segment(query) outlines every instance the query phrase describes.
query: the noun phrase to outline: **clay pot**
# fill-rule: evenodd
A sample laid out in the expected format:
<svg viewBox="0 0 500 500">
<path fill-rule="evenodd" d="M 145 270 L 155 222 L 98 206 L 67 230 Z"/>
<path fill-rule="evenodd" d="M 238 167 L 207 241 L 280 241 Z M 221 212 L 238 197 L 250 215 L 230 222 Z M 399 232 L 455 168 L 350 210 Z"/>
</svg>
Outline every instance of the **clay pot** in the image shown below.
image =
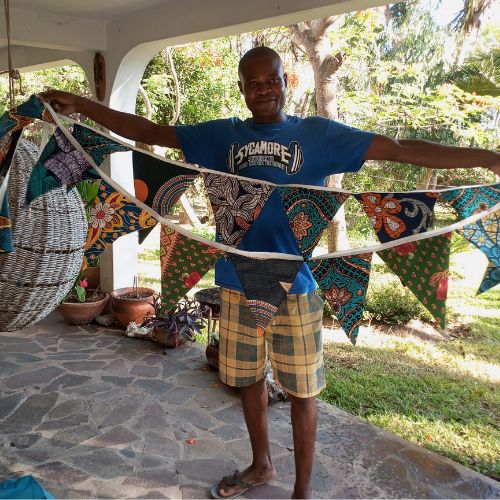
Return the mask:
<svg viewBox="0 0 500 500">
<path fill-rule="evenodd" d="M 103 298 L 99 300 L 91 302 L 62 302 L 57 308 L 58 311 L 67 323 L 75 325 L 87 324 L 92 322 L 103 310 L 109 298 L 109 294 L 105 293 Z"/>
<path fill-rule="evenodd" d="M 219 348 L 212 345 L 207 345 L 206 350 L 206 357 L 208 362 L 210 366 L 216 369 L 218 369 L 219 363 Z"/>
<path fill-rule="evenodd" d="M 154 314 L 154 300 L 157 292 L 151 288 L 139 287 L 136 288 L 130 287 L 115 290 L 111 294 L 111 308 L 114 318 L 121 327 L 126 328 L 130 322 L 134 322 L 139 325 L 143 322 L 146 316 Z M 136 293 L 139 297 L 135 297 Z"/>
<path fill-rule="evenodd" d="M 96 266 L 92 267 L 88 267 L 82 271 L 82 279 L 87 279 L 88 287 L 92 289 L 97 289 L 100 285 L 100 266 Z"/>
</svg>

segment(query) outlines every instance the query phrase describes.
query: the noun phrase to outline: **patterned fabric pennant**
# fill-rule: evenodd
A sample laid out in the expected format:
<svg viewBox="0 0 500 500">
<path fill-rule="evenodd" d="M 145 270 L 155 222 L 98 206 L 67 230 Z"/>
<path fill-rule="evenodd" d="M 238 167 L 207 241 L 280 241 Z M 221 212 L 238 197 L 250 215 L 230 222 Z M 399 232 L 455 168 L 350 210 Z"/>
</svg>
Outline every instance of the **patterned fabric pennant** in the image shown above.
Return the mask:
<svg viewBox="0 0 500 500">
<path fill-rule="evenodd" d="M 489 261 L 489 264 L 479 288 L 478 293 L 483 293 L 500 282 L 500 239 L 499 232 L 500 210 L 483 217 L 472 224 L 467 224 L 456 231 L 473 244 L 485 254 Z"/>
<path fill-rule="evenodd" d="M 72 134 L 79 143 L 92 158 L 97 165 L 100 166 L 104 160 L 104 156 L 116 152 L 130 151 L 130 148 L 119 143 L 92 130 L 75 123 Z"/>
<path fill-rule="evenodd" d="M 10 215 L 8 205 L 8 198 L 5 192 L 4 195 L 0 197 L 1 198 L 0 203 L 0 253 L 8 253 L 13 251 L 12 232 L 11 226 Z M 4 190 L 6 190 L 6 186 L 4 186 Z M 2 190 L 0 188 L 0 196 Z M 1 176 L 0 180 L 2 180 Z"/>
<path fill-rule="evenodd" d="M 131 199 L 116 190 L 106 182 L 102 181 L 99 188 L 99 191 L 92 208 L 90 218 L 84 257 L 84 267 L 88 266 L 88 262 L 93 260 L 97 257 L 120 236 L 145 228 L 156 225 L 156 221 L 153 217 L 133 203 Z"/>
<path fill-rule="evenodd" d="M 449 203 L 450 203 L 462 220 L 463 219 L 480 212 L 488 209 L 500 202 L 500 183 L 492 186 L 482 186 L 470 188 L 459 188 L 441 193 L 441 197 Z"/>
<path fill-rule="evenodd" d="M 0 118 L 0 138 L 3 137 L 10 132 L 18 130 L 21 130 L 28 125 L 32 123 L 32 119 L 27 117 L 19 116 L 13 113 L 6 110 Z"/>
<path fill-rule="evenodd" d="M 167 311 L 173 307 L 206 273 L 213 265 L 218 258 L 225 253 L 216 248 L 187 237 L 167 226 L 162 225 L 160 237 L 160 251 L 162 294 L 161 292 L 162 310 Z"/>
<path fill-rule="evenodd" d="M 215 174 L 204 174 L 204 181 L 214 214 L 218 234 L 221 242 L 227 245 L 236 247 L 241 241 L 253 222 L 258 216 L 275 187 L 267 185 Z"/>
<path fill-rule="evenodd" d="M 439 194 L 434 192 L 410 193 L 379 193 L 372 192 L 368 193 L 352 194 L 358 201 L 369 218 L 381 243 L 389 242 L 399 238 L 410 236 L 427 231 L 433 221 L 434 216 L 433 211 L 436 200 Z"/>
<path fill-rule="evenodd" d="M 377 252 L 387 265 L 400 279 L 402 284 L 410 289 L 418 299 L 439 322 L 441 327 L 445 329 L 446 319 L 446 302 L 448 286 L 449 264 L 451 233 L 407 243 L 388 249 Z"/>
<path fill-rule="evenodd" d="M 320 239 L 323 232 L 332 220 L 339 209 L 349 196 L 349 193 L 337 192 L 327 192 L 303 188 L 290 188 L 277 186 L 277 188 L 290 224 L 293 233 L 304 259 L 308 259 L 312 254 L 314 248 Z"/>
<path fill-rule="evenodd" d="M 281 303 L 286 296 L 293 282 L 303 263 L 302 260 L 267 259 L 263 260 L 251 258 L 235 254 L 231 254 L 229 258 L 233 264 L 240 280 L 250 310 L 255 320 L 259 336 L 263 336 L 266 329 L 275 315 Z"/>
<path fill-rule="evenodd" d="M 40 119 L 53 123 L 53 119 L 52 117 L 43 104 L 36 95 L 31 95 L 29 99 L 23 103 L 18 106 L 15 110 L 15 114 L 21 116 L 33 118 Z"/>
<path fill-rule="evenodd" d="M 362 319 L 366 300 L 366 294 L 370 276 L 372 253 L 307 261 L 307 263 L 319 287 L 330 304 L 334 313 L 351 342 L 355 345 L 358 334 L 360 323 Z"/>
</svg>

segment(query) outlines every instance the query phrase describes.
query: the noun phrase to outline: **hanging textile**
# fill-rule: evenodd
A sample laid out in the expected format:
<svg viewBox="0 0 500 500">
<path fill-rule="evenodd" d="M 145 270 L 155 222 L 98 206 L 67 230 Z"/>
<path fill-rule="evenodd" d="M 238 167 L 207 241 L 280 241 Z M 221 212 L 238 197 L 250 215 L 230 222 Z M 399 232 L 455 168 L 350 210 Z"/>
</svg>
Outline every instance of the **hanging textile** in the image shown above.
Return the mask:
<svg viewBox="0 0 500 500">
<path fill-rule="evenodd" d="M 8 199 L 6 193 L 2 196 L 1 193 L 2 189 L 0 185 L 0 253 L 9 253 L 13 251 L 12 231 L 11 226 L 10 216 L 8 204 Z M 6 185 L 4 187 L 6 190 Z"/>
<path fill-rule="evenodd" d="M 371 268 L 372 253 L 366 253 L 357 255 L 310 260 L 307 263 L 320 289 L 331 306 L 334 313 L 351 342 L 355 345 L 364 310 Z"/>
<path fill-rule="evenodd" d="M 125 195 L 117 191 L 111 186 L 103 180 L 99 187 L 99 191 L 92 208 L 90 218 L 84 257 L 84 267 L 87 267 L 88 263 L 96 258 L 109 246 L 117 239 L 121 236 L 135 231 L 155 225 L 156 221 L 153 217 L 139 207 Z"/>
<path fill-rule="evenodd" d="M 489 263 L 482 281 L 479 288 L 478 293 L 482 293 L 499 283 L 498 279 L 500 274 L 500 242 L 499 231 L 500 211 L 496 211 L 482 218 L 471 224 L 467 224 L 456 231 L 460 234 L 474 245 L 485 254 L 488 259 Z"/>
<path fill-rule="evenodd" d="M 162 293 L 161 291 L 162 311 L 169 311 L 190 289 L 194 287 L 205 274 L 224 253 L 220 250 L 188 237 L 167 226 L 161 225 L 160 244 L 161 280 Z"/>
<path fill-rule="evenodd" d="M 204 173 L 204 180 L 215 218 L 217 231 L 221 242 L 227 245 L 236 247 L 240 242 L 259 214 L 275 187 L 269 185 L 239 179 L 232 177 Z"/>
<path fill-rule="evenodd" d="M 441 197 L 451 204 L 462 220 L 472 215 L 490 208 L 500 201 L 500 183 L 490 186 L 479 186 L 467 188 L 459 188 L 442 192 Z"/>
<path fill-rule="evenodd" d="M 402 284 L 408 287 L 418 299 L 438 321 L 443 330 L 445 326 L 446 302 L 448 286 L 449 262 L 451 232 L 434 237 L 410 242 L 388 249 L 377 252 L 387 265 L 400 279 Z"/>
<path fill-rule="evenodd" d="M 433 211 L 436 200 L 439 194 L 434 192 L 388 193 L 380 193 L 371 192 L 367 193 L 352 194 L 360 204 L 370 220 L 380 242 L 385 243 L 396 239 L 414 235 L 428 230 L 433 221 Z"/>
<path fill-rule="evenodd" d="M 279 193 L 293 233 L 303 257 L 307 259 L 311 256 L 314 248 L 320 239 L 323 232 L 332 220 L 339 209 L 349 196 L 349 193 L 339 192 L 330 192 L 301 188 L 278 187 L 276 188 Z"/>
<path fill-rule="evenodd" d="M 53 123 L 52 117 L 43 104 L 36 95 L 31 95 L 29 99 L 23 103 L 18 106 L 14 111 L 15 114 L 19 116 L 34 118 L 39 119 Z"/>
<path fill-rule="evenodd" d="M 259 336 L 263 336 L 267 327 L 275 316 L 279 306 L 287 294 L 303 262 L 302 260 L 267 259 L 263 260 L 243 256 L 236 254 L 232 254 L 228 257 L 233 264 L 240 280 L 250 310 L 255 320 Z"/>
<path fill-rule="evenodd" d="M 133 168 L 134 176 L 135 196 L 162 216 L 166 215 L 180 198 L 187 188 L 191 186 L 194 180 L 199 174 L 198 172 L 176 165 L 165 160 L 156 158 L 145 153 L 140 152 L 133 150 Z M 149 233 L 151 229 L 146 229 L 139 232 L 139 243 L 141 243 Z"/>
</svg>

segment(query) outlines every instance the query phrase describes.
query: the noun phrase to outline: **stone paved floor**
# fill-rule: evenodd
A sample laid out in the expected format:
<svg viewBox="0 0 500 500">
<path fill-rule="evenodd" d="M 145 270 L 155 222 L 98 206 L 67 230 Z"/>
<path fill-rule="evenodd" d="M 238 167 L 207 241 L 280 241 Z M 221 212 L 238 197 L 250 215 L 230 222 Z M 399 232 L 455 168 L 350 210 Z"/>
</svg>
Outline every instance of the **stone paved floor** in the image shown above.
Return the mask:
<svg viewBox="0 0 500 500">
<path fill-rule="evenodd" d="M 158 344 L 125 337 L 121 331 L 93 326 L 67 326 L 55 315 L 39 324 L 16 334 L 0 332 L 0 480 L 28 473 L 33 474 L 47 490 L 59 498 L 208 498 L 208 486 L 215 480 L 248 462 L 249 450 L 238 393 L 218 383 L 217 373 L 208 369 L 201 345 L 171 350 L 164 356 Z M 491 498 L 500 496 L 500 484 L 374 427 L 336 408 L 320 403 L 320 418 L 314 478 L 316 498 Z M 247 498 L 290 498 L 293 473 L 293 459 L 289 404 L 277 404 L 269 407 L 270 435 L 277 476 L 272 483 L 254 489 Z"/>
</svg>

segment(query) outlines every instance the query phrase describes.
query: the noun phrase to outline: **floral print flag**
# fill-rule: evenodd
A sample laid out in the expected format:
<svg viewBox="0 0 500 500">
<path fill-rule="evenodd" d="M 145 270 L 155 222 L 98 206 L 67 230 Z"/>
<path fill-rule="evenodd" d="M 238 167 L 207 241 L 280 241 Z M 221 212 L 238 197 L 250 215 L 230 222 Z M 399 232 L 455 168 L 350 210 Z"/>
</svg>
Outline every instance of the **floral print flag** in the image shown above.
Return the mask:
<svg viewBox="0 0 500 500">
<path fill-rule="evenodd" d="M 372 253 L 367 253 L 349 256 L 310 260 L 307 263 L 320 289 L 331 306 L 334 313 L 351 342 L 355 345 L 358 334 L 360 323 L 362 319 L 366 300 L 366 294 L 370 276 Z"/>
<path fill-rule="evenodd" d="M 467 188 L 459 188 L 447 191 L 441 193 L 441 197 L 451 205 L 462 219 L 488 209 L 500 202 L 500 183 L 490 186 L 483 186 Z"/>
<path fill-rule="evenodd" d="M 281 187 L 276 188 L 279 193 L 293 233 L 303 257 L 307 259 L 311 256 L 314 248 L 317 244 L 323 232 L 332 220 L 339 209 L 349 196 L 349 193 L 337 192 L 331 192 L 302 188 L 297 188 Z"/>
<path fill-rule="evenodd" d="M 0 186 L 0 253 L 8 253 L 13 251 L 12 231 L 9 211 L 7 195 L 1 196 L 2 189 Z M 4 185 L 4 190 L 6 187 Z"/>
<path fill-rule="evenodd" d="M 204 180 L 215 218 L 217 231 L 220 241 L 226 245 L 236 247 L 259 214 L 275 187 L 265 184 L 238 179 L 233 177 L 214 174 L 204 174 Z"/>
<path fill-rule="evenodd" d="M 448 288 L 449 262 L 451 232 L 433 237 L 406 243 L 395 247 L 377 252 L 387 265 L 400 279 L 402 284 L 410 289 L 418 299 L 438 321 L 441 327 L 445 328 L 446 301 Z"/>
<path fill-rule="evenodd" d="M 281 303 L 286 296 L 303 262 L 302 260 L 266 259 L 256 259 L 235 254 L 231 254 L 229 258 L 236 270 L 250 310 L 255 320 L 259 337 L 263 336 L 266 329 L 274 317 Z"/>
<path fill-rule="evenodd" d="M 102 181 L 99 187 L 99 191 L 92 208 L 89 222 L 89 226 L 85 248 L 83 267 L 87 267 L 88 263 L 96 258 L 109 246 L 117 239 L 121 236 L 156 224 L 156 220 L 145 211 L 140 208 L 129 198 L 120 192 L 116 191 L 113 187 L 104 181 Z"/>
<path fill-rule="evenodd" d="M 482 281 L 479 288 L 478 293 L 482 293 L 500 283 L 500 242 L 499 231 L 500 211 L 496 211 L 470 224 L 467 224 L 462 228 L 456 231 L 473 244 L 485 254 L 488 259 L 489 263 Z"/>
<path fill-rule="evenodd" d="M 380 241 L 384 243 L 423 232 L 428 230 L 433 221 L 434 216 L 433 211 L 435 203 L 439 193 L 431 192 L 385 193 L 368 192 L 368 193 L 352 194 L 358 201 L 369 218 Z"/>
<path fill-rule="evenodd" d="M 187 237 L 167 226 L 162 224 L 160 238 L 161 285 L 162 290 L 161 297 L 162 311 L 169 311 L 190 289 L 194 287 L 224 252 L 216 248 Z"/>
</svg>

